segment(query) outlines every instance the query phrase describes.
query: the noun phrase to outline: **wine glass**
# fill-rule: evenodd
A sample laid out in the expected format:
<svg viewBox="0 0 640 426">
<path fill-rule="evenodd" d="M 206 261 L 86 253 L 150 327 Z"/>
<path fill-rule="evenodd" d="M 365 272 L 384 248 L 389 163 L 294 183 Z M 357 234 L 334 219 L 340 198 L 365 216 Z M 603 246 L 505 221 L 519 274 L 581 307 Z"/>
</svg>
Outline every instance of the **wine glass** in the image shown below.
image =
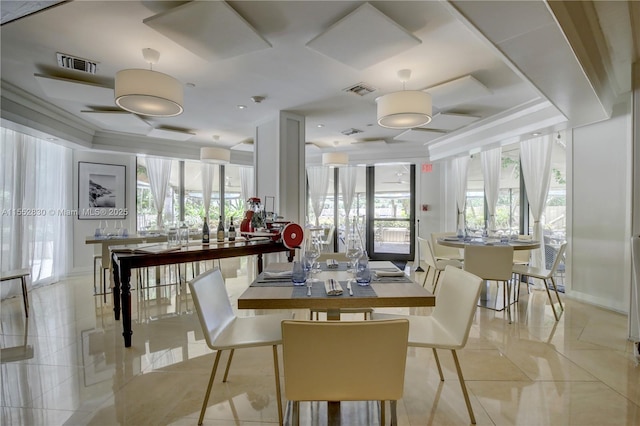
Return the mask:
<svg viewBox="0 0 640 426">
<path fill-rule="evenodd" d="M 321 249 L 319 244 L 316 239 L 312 238 L 308 238 L 305 242 L 304 252 L 303 256 L 305 261 L 305 264 L 311 274 L 314 272 L 314 266 L 317 260 L 321 254 Z"/>
</svg>

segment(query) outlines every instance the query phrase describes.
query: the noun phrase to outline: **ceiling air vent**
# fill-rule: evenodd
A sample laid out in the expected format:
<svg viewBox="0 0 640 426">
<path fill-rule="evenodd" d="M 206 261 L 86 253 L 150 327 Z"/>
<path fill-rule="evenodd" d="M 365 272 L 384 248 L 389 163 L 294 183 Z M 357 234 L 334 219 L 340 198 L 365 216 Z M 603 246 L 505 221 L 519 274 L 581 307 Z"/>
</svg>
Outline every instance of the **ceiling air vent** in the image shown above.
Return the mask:
<svg viewBox="0 0 640 426">
<path fill-rule="evenodd" d="M 354 94 L 359 96 L 363 96 L 373 92 L 377 89 L 365 83 L 361 82 L 360 83 L 353 85 L 342 90 L 346 92 Z"/>
<path fill-rule="evenodd" d="M 89 60 L 61 53 L 57 53 L 57 60 L 59 67 L 92 74 L 96 74 L 97 70 L 97 63 Z"/>
<path fill-rule="evenodd" d="M 358 129 L 352 128 L 351 128 L 341 131 L 341 132 L 343 135 L 348 136 L 360 133 L 363 133 L 363 131 Z"/>
</svg>

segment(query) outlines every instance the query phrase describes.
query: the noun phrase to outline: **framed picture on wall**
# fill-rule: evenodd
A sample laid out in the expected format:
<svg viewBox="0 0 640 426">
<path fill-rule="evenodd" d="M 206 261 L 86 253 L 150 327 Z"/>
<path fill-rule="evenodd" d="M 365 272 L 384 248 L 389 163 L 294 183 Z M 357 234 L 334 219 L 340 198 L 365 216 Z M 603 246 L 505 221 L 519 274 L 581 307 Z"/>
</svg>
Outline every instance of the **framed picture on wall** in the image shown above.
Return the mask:
<svg viewBox="0 0 640 426">
<path fill-rule="evenodd" d="M 127 215 L 126 203 L 126 166 L 86 162 L 78 162 L 78 219 L 125 219 Z"/>
</svg>

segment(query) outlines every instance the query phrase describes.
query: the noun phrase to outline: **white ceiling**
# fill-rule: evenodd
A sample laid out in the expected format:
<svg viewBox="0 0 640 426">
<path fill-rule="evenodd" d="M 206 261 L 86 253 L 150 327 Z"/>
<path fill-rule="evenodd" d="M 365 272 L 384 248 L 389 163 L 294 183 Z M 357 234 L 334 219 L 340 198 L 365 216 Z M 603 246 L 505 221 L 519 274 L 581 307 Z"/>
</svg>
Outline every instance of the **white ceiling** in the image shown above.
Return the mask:
<svg viewBox="0 0 640 426">
<path fill-rule="evenodd" d="M 74 140 L 92 148 L 194 158 L 200 146 L 217 144 L 249 151 L 256 126 L 283 110 L 305 115 L 309 163 L 315 162 L 324 150 L 347 150 L 352 162 L 396 161 L 429 156 L 436 160 L 476 146 L 510 143 L 535 131 L 552 131 L 605 118 L 615 97 L 628 90 L 633 50 L 631 7 L 627 2 L 601 2 L 567 6 L 569 14 L 542 1 L 485 2 L 405 1 L 253 1 L 207 2 L 156 1 L 70 1 L 12 21 L 4 16 L 27 14 L 25 4 L 48 6 L 56 2 L 14 2 L 2 0 L 3 22 L 1 29 L 1 74 L 3 94 L 3 118 L 17 121 L 26 113 L 15 104 L 30 105 L 30 111 L 52 115 L 81 130 L 72 133 Z M 160 51 L 160 62 L 153 69 L 175 76 L 185 87 L 184 114 L 170 118 L 139 117 L 117 111 L 112 95 L 115 72 L 125 68 L 146 68 L 141 52 L 144 47 Z M 439 132 L 387 130 L 376 124 L 375 97 L 402 89 L 396 73 L 405 68 L 413 70 L 406 89 L 433 91 L 435 118 L 431 127 Z M 598 24 L 601 46 L 617 46 L 600 54 L 603 66 L 609 70 L 609 84 L 592 84 L 601 69 L 585 63 L 585 55 L 559 25 L 586 23 L 590 24 L 574 32 L 578 39 Z M 58 68 L 55 54 L 59 52 L 98 62 L 96 75 Z M 363 97 L 342 91 L 360 82 L 377 89 Z M 577 22 L 575 7 L 586 13 L 585 21 Z M 347 137 L 340 132 L 352 128 L 363 131 Z M 253 95 L 265 97 L 261 103 L 252 102 Z"/>
</svg>

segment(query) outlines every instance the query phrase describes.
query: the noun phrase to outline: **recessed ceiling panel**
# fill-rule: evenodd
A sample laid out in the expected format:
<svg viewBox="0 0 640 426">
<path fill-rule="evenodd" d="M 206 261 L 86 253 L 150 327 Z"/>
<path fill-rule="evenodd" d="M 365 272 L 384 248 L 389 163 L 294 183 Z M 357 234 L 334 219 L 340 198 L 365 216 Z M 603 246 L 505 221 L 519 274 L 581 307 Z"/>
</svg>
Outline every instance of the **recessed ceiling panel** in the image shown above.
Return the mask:
<svg viewBox="0 0 640 426">
<path fill-rule="evenodd" d="M 47 76 L 39 74 L 33 74 L 42 89 L 48 97 L 58 99 L 80 102 L 86 105 L 95 105 L 114 106 L 114 92 L 112 88 L 76 80 Z"/>
<path fill-rule="evenodd" d="M 129 112 L 120 110 L 108 111 L 103 111 L 85 110 L 81 112 L 87 117 L 94 120 L 102 125 L 106 129 L 130 133 L 141 134 L 147 134 L 150 127 L 148 123 L 147 123 L 138 116 Z"/>
<path fill-rule="evenodd" d="M 232 8 L 224 1 L 193 1 L 143 20 L 145 24 L 204 59 L 212 61 L 225 59 L 269 48 L 271 44 L 258 34 L 254 28 Z"/>
<path fill-rule="evenodd" d="M 434 116 L 431 122 L 424 126 L 425 129 L 435 129 L 439 130 L 452 131 L 470 124 L 478 120 L 479 117 L 470 115 L 451 113 L 442 113 L 434 115 Z"/>
<path fill-rule="evenodd" d="M 469 102 L 488 95 L 492 93 L 486 86 L 470 75 L 468 75 L 423 90 L 431 94 L 433 105 L 440 109 L 443 109 Z"/>
<path fill-rule="evenodd" d="M 185 141 L 189 139 L 196 134 L 190 132 L 171 129 L 161 128 L 153 128 L 148 134 L 148 136 L 158 138 L 174 140 L 181 141 Z"/>
<path fill-rule="evenodd" d="M 365 3 L 353 12 L 335 23 L 325 31 L 306 44 L 307 47 L 358 70 L 362 70 L 398 54 L 420 44 L 421 41 L 369 3 Z"/>
<path fill-rule="evenodd" d="M 410 142 L 417 142 L 426 143 L 445 135 L 446 133 L 444 132 L 419 128 L 413 128 L 415 129 L 410 129 L 403 132 L 394 138 L 394 140 Z"/>
</svg>

